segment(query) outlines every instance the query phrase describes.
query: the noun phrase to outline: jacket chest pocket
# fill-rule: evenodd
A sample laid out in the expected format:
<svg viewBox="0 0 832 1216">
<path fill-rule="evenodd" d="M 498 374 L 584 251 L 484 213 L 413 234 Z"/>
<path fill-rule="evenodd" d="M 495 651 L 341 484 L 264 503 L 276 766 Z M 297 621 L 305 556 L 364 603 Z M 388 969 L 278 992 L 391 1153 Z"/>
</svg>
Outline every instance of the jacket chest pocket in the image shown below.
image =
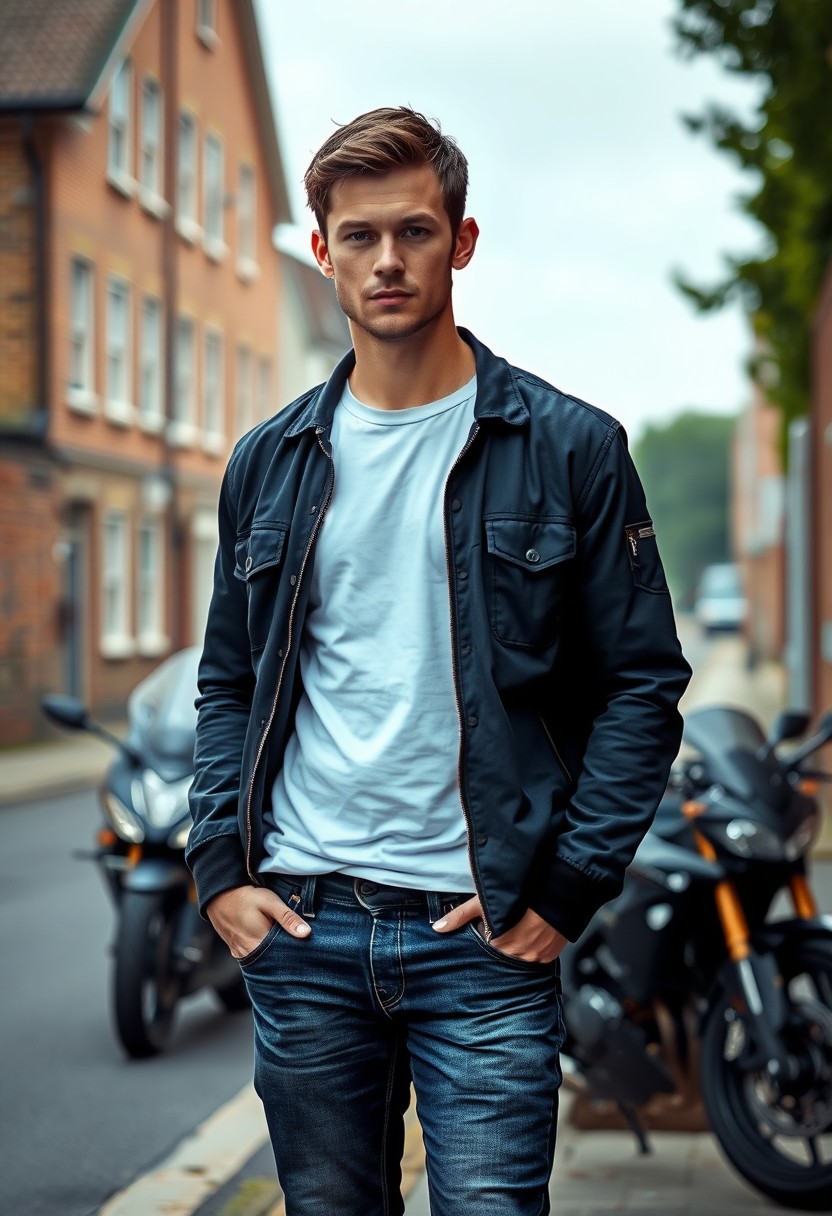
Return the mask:
<svg viewBox="0 0 832 1216">
<path fill-rule="evenodd" d="M 235 547 L 235 577 L 245 583 L 248 597 L 248 631 L 252 650 L 261 649 L 267 641 L 277 598 L 278 577 L 282 566 L 287 530 L 287 525 L 271 524 L 267 526 L 254 527 L 248 535 L 237 539 Z"/>
<path fill-rule="evenodd" d="M 550 645 L 557 639 L 560 608 L 569 586 L 576 550 L 575 527 L 567 521 L 512 516 L 486 518 L 485 526 L 488 555 L 489 605 L 490 622 L 495 637 L 505 645 L 521 647 L 541 647 Z"/>
</svg>

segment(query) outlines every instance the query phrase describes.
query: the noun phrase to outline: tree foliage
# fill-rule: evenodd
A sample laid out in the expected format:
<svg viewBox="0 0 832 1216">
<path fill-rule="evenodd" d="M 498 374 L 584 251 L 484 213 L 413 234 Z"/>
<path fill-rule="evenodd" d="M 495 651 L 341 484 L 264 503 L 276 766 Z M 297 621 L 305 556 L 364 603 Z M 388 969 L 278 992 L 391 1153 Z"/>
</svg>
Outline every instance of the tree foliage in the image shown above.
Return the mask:
<svg viewBox="0 0 832 1216">
<path fill-rule="evenodd" d="M 727 273 L 722 282 L 704 289 L 677 275 L 677 283 L 702 311 L 717 308 L 738 296 L 751 315 L 759 341 L 750 370 L 782 412 L 784 433 L 790 420 L 807 412 L 810 403 L 812 322 L 822 280 L 832 257 L 832 0 L 677 0 L 681 10 L 673 22 L 684 55 L 715 55 L 728 71 L 760 80 L 761 101 L 749 123 L 721 105 L 709 105 L 704 114 L 685 118 L 690 129 L 707 134 L 716 147 L 735 158 L 754 184 L 740 199 L 743 210 L 761 224 L 766 236 L 762 253 L 755 257 L 726 256 Z"/>
<path fill-rule="evenodd" d="M 665 424 L 649 426 L 634 446 L 633 455 L 644 485 L 669 583 L 680 603 L 689 605 L 701 571 L 708 564 L 730 560 L 729 509 L 729 488 L 731 443 L 736 423 L 735 418 L 689 410 Z"/>
</svg>

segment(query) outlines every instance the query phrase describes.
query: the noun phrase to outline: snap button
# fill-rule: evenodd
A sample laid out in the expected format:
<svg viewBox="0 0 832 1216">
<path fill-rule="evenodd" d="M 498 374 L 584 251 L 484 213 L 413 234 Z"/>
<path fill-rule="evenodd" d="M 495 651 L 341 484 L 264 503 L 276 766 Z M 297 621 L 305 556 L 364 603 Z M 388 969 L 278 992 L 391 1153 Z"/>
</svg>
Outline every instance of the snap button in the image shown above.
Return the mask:
<svg viewBox="0 0 832 1216">
<path fill-rule="evenodd" d="M 468 716 L 467 721 L 469 726 L 473 727 L 477 726 L 478 722 L 477 716 L 472 714 Z"/>
<path fill-rule="evenodd" d="M 245 565 L 245 570 L 248 571 L 252 568 L 253 560 L 250 555 L 246 558 Z"/>
<path fill-rule="evenodd" d="M 538 563 L 540 560 L 540 555 L 538 551 L 534 548 L 530 548 L 526 553 L 526 559 L 530 562 L 534 564 Z"/>
<path fill-rule="evenodd" d="M 297 580 L 297 576 L 293 573 L 290 577 L 290 585 L 294 586 L 296 584 Z"/>
<path fill-rule="evenodd" d="M 461 507 L 461 500 L 458 498 L 454 498 L 451 505 L 454 512 L 460 511 Z"/>
<path fill-rule="evenodd" d="M 470 654 L 472 648 L 470 642 L 463 642 L 461 649 L 463 654 Z"/>
<path fill-rule="evenodd" d="M 458 578 L 462 581 L 467 580 L 468 576 L 468 572 L 465 570 L 460 570 L 458 574 Z"/>
<path fill-rule="evenodd" d="M 376 893 L 377 889 L 376 885 L 367 881 L 362 881 L 359 886 L 360 893 L 368 896 Z"/>
<path fill-rule="evenodd" d="M 481 834 L 476 837 L 476 842 L 478 846 L 484 846 L 488 843 L 488 838 L 486 834 Z"/>
</svg>

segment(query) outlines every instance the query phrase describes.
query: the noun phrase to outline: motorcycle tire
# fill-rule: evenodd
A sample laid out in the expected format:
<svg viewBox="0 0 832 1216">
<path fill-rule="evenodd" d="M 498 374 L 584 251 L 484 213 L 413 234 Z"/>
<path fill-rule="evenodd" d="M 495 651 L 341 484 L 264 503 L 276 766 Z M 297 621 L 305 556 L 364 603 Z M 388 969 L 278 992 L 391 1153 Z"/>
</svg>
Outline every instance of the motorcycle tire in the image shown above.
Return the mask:
<svg viewBox="0 0 832 1216">
<path fill-rule="evenodd" d="M 774 1095 L 763 1072 L 741 1067 L 747 1032 L 741 1017 L 732 1009 L 727 997 L 718 1001 L 708 1014 L 701 1042 L 701 1088 L 707 1115 L 723 1153 L 748 1183 L 783 1206 L 805 1211 L 828 1211 L 832 1209 L 832 941 L 800 937 L 787 940 L 776 956 L 791 1011 L 786 1032 L 789 1052 L 801 1059 L 805 1067 L 799 1094 Z"/>
<path fill-rule="evenodd" d="M 166 893 L 143 893 L 127 891 L 122 897 L 116 941 L 113 983 L 113 1011 L 118 1036 L 128 1055 L 134 1058 L 146 1058 L 163 1050 L 169 1041 L 180 985 L 173 968 L 172 947 L 175 907 Z"/>
<path fill-rule="evenodd" d="M 227 1012 L 232 1012 L 242 1011 L 250 1008 L 250 1001 L 243 977 L 242 976 L 227 984 L 215 987 L 214 992 Z"/>
</svg>

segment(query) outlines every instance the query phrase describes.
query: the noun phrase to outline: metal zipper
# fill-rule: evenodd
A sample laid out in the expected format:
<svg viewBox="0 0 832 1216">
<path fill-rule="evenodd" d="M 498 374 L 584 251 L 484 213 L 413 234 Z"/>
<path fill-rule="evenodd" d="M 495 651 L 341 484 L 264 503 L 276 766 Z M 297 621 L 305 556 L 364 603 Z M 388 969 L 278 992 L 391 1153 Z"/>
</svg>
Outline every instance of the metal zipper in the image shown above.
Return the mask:
<svg viewBox="0 0 832 1216">
<path fill-rule="evenodd" d="M 568 767 L 562 757 L 562 756 L 542 715 L 538 714 L 538 718 L 554 754 L 570 783 L 572 782 L 572 776 Z"/>
<path fill-rule="evenodd" d="M 254 885 L 260 885 L 251 870 L 251 842 L 252 838 L 251 821 L 252 801 L 256 774 L 275 715 L 283 679 L 292 644 L 294 615 L 302 583 L 306 563 L 331 500 L 334 488 L 334 463 L 320 438 L 324 427 L 316 427 L 316 435 L 320 447 L 330 465 L 330 479 L 326 498 L 322 507 L 318 514 L 303 557 L 298 575 L 295 592 L 290 608 L 286 646 L 270 714 L 262 734 L 251 775 L 248 793 L 246 812 L 246 869 Z"/>
<path fill-rule="evenodd" d="M 472 823 L 469 809 L 466 803 L 463 789 L 462 750 L 464 731 L 460 698 L 458 667 L 458 657 L 456 645 L 456 628 L 454 596 L 451 591 L 453 576 L 450 559 L 448 513 L 448 491 L 451 477 L 473 443 L 479 432 L 479 424 L 475 424 L 474 428 L 450 469 L 446 479 L 443 496 L 444 536 L 450 615 L 450 632 L 454 696 L 457 713 L 459 734 L 459 743 L 457 769 L 457 778 L 460 800 L 467 831 L 467 849 L 470 869 L 482 910 L 486 931 L 485 938 L 489 941 L 493 933 L 493 927 L 489 921 L 478 877 L 472 844 Z"/>
</svg>

